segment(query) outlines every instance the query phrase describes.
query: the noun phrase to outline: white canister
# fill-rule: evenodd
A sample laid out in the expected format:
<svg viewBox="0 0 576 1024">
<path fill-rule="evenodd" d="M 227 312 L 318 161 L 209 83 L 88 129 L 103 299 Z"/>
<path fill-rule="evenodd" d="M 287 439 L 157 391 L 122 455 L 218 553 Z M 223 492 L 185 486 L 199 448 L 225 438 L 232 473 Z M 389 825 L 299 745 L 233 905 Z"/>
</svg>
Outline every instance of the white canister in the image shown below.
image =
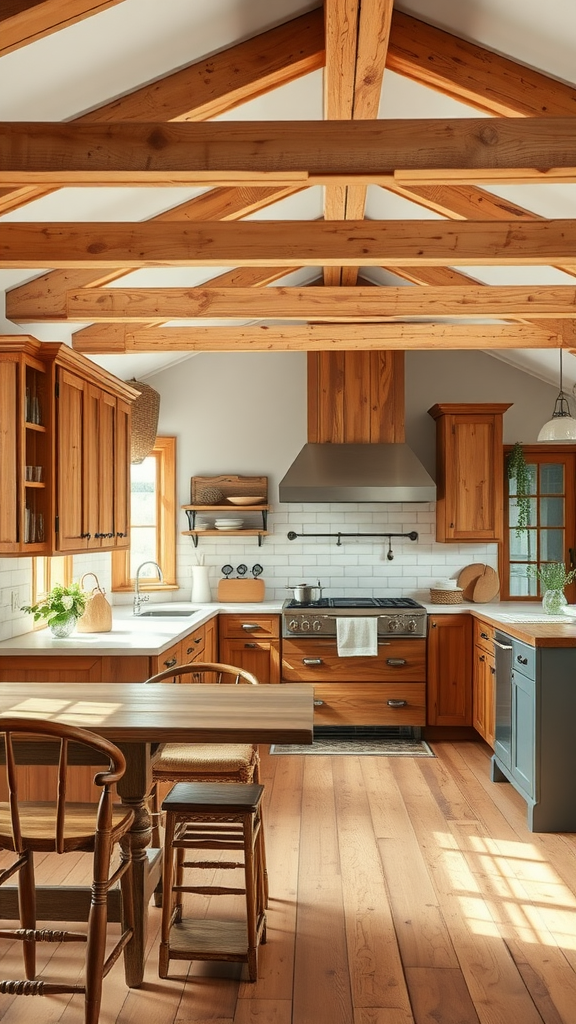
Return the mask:
<svg viewBox="0 0 576 1024">
<path fill-rule="evenodd" d="M 206 566 L 192 566 L 192 586 L 191 601 L 195 603 L 208 603 L 212 601 L 209 579 L 209 568 Z"/>
</svg>

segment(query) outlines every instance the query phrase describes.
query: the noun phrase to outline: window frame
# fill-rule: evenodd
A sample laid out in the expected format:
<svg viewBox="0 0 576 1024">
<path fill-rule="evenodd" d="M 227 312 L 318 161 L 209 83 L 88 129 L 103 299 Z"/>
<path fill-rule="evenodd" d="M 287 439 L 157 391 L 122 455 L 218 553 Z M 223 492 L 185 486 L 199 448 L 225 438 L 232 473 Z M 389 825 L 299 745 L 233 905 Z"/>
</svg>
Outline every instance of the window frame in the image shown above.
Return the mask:
<svg viewBox="0 0 576 1024">
<path fill-rule="evenodd" d="M 150 454 L 157 459 L 157 485 L 156 496 L 158 542 L 159 550 L 157 560 L 163 570 L 163 581 L 141 579 L 139 585 L 141 590 L 154 589 L 154 591 L 179 589 L 176 578 L 176 436 L 158 436 Z M 124 550 L 112 552 L 112 592 L 134 592 L 134 579 L 130 574 L 130 547 Z"/>
<path fill-rule="evenodd" d="M 57 581 L 68 587 L 73 581 L 73 555 L 56 555 L 54 556 L 33 556 L 31 571 L 31 604 L 34 605 L 40 602 L 49 592 Z M 39 562 L 44 562 L 44 578 L 46 586 L 40 593 L 39 588 Z M 54 565 L 55 559 L 62 560 L 62 572 L 58 580 L 54 580 Z M 41 629 L 47 627 L 47 620 L 40 619 L 33 624 L 33 629 Z"/>
<path fill-rule="evenodd" d="M 564 562 L 570 568 L 574 567 L 573 554 L 576 550 L 576 445 L 556 444 L 536 444 L 532 445 L 522 445 L 526 461 L 539 464 L 549 461 L 565 464 L 565 493 L 564 552 Z M 504 522 L 503 541 L 499 549 L 500 600 L 534 603 L 542 601 L 539 582 L 537 595 L 510 595 L 509 590 L 510 573 L 509 526 L 509 502 L 507 468 L 508 457 L 512 450 L 513 445 L 504 445 L 504 501 L 503 518 Z M 570 604 L 576 602 L 576 582 L 565 588 L 565 594 Z"/>
</svg>

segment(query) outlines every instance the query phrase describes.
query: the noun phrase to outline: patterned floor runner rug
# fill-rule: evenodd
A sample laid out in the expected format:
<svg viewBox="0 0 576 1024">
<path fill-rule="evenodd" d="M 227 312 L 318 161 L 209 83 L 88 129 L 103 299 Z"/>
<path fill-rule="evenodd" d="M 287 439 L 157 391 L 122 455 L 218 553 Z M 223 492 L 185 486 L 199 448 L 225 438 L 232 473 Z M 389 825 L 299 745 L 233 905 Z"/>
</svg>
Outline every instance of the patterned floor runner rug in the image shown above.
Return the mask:
<svg viewBox="0 0 576 1024">
<path fill-rule="evenodd" d="M 339 739 L 332 737 L 314 737 L 313 743 L 309 745 L 289 745 L 275 744 L 270 747 L 270 753 L 278 755 L 291 754 L 336 756 L 337 755 L 401 756 L 420 757 L 435 757 L 434 753 L 425 741 L 405 738 L 387 738 L 377 739 L 351 738 Z"/>
</svg>

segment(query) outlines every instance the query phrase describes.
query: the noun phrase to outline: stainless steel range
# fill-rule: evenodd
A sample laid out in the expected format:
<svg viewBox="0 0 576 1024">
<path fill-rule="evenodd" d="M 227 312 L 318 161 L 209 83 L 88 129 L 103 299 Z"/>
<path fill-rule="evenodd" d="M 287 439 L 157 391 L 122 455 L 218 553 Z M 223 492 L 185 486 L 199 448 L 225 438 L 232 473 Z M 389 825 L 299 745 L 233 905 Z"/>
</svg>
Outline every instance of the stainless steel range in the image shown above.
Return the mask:
<svg viewBox="0 0 576 1024">
<path fill-rule="evenodd" d="M 411 598 L 324 598 L 308 604 L 289 599 L 283 604 L 282 623 L 282 634 L 284 638 L 309 636 L 316 638 L 336 636 L 336 621 L 338 617 L 366 616 L 378 618 L 378 637 L 413 638 L 421 638 L 426 636 L 427 624 L 427 614 L 424 607 Z"/>
</svg>

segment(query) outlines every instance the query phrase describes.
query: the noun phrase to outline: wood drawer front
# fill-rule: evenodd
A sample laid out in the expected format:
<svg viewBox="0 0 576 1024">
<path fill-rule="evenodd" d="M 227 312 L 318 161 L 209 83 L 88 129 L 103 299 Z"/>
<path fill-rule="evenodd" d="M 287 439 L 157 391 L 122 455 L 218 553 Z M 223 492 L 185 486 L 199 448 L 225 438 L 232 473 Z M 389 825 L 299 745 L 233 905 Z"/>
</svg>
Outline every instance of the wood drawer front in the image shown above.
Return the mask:
<svg viewBox="0 0 576 1024">
<path fill-rule="evenodd" d="M 204 657 L 206 635 L 204 626 L 203 626 L 192 632 L 180 642 L 180 664 L 186 664 L 198 660 L 206 660 Z"/>
<path fill-rule="evenodd" d="M 336 643 L 332 640 L 301 641 L 284 639 L 282 647 L 282 679 L 291 682 L 339 681 L 348 682 L 389 682 L 407 680 L 414 682 L 426 682 L 426 640 L 421 640 L 395 641 L 390 644 L 379 644 L 377 657 L 339 657 L 336 652 Z M 304 664 L 317 659 L 321 663 L 317 665 Z M 388 664 L 389 661 L 402 664 Z"/>
<path fill-rule="evenodd" d="M 248 637 L 275 639 L 279 638 L 280 630 L 280 617 L 276 615 L 247 614 L 220 614 L 219 619 L 219 634 L 221 639 Z"/>
<path fill-rule="evenodd" d="M 488 654 L 492 655 L 494 650 L 493 641 L 494 637 L 495 627 L 481 620 L 473 619 L 474 639 L 474 644 L 483 648 Z"/>
<path fill-rule="evenodd" d="M 314 725 L 368 725 L 421 726 L 426 725 L 426 696 L 424 683 L 375 683 L 338 684 L 334 686 L 319 683 L 314 685 Z M 399 706 L 390 706 L 387 701 L 407 702 Z"/>
</svg>

